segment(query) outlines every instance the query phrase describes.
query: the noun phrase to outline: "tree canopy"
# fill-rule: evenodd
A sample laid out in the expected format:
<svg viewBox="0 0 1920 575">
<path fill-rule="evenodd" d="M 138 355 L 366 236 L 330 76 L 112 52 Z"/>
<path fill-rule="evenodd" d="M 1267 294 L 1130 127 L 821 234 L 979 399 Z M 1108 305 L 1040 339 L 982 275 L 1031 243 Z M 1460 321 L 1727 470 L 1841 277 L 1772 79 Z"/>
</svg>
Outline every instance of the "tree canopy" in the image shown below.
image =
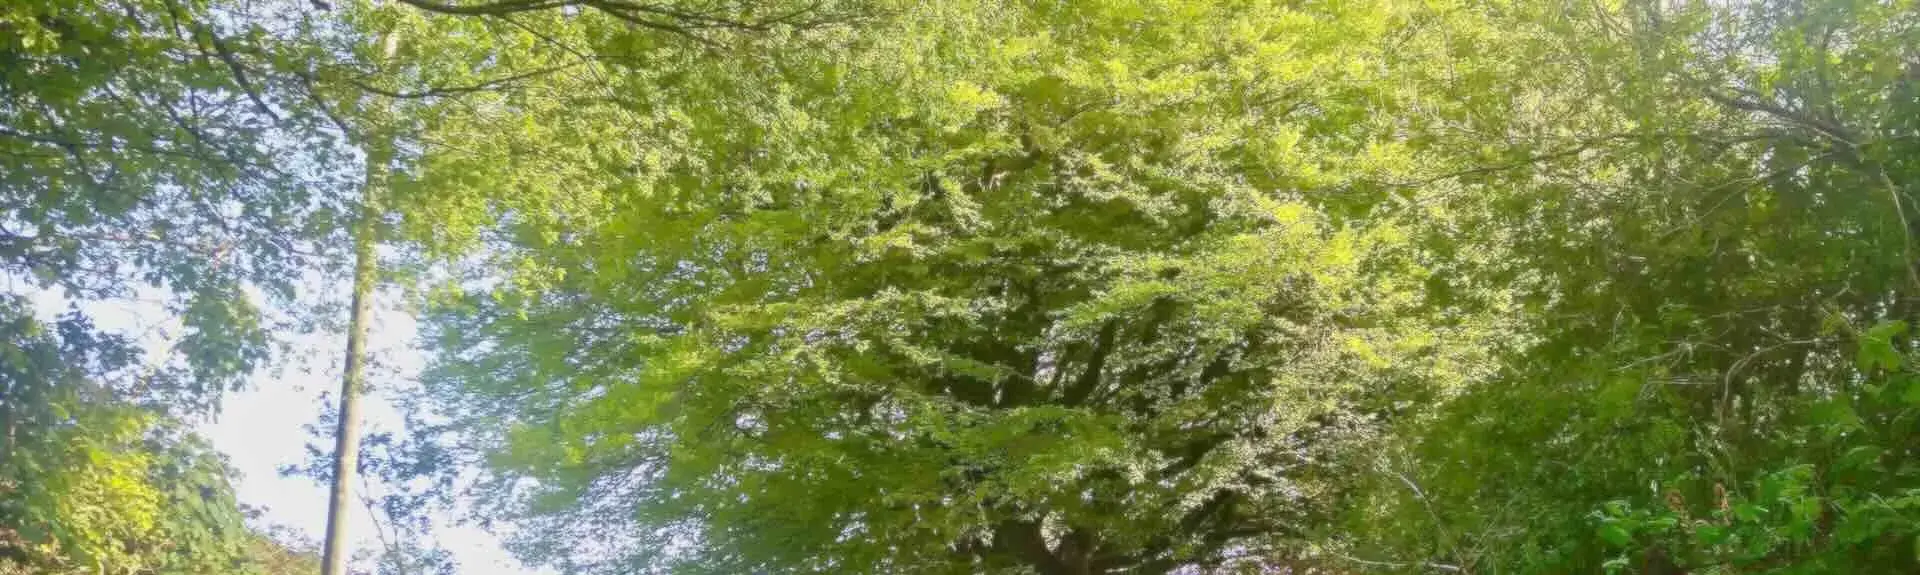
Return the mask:
<svg viewBox="0 0 1920 575">
<path fill-rule="evenodd" d="M 350 240 L 418 310 L 429 357 L 407 435 L 373 437 L 362 470 L 397 487 L 384 508 L 397 518 L 450 509 L 509 534 L 520 558 L 568 574 L 663 573 L 1902 573 L 1920 569 L 1914 323 L 1919 322 L 1920 8 L 1910 0 L 1701 2 L 1128 0 L 891 2 L 410 0 L 279 7 L 209 0 L 60 3 L 0 11 L 9 40 L 0 123 L 8 209 L 0 220 L 0 269 L 77 293 L 120 294 L 140 281 L 175 292 L 186 330 L 161 386 L 132 385 L 130 343 L 73 315 L 49 323 L 10 303 L 5 406 L 35 455 L 3 464 L 67 478 L 0 498 L 6 526 L 112 493 L 120 520 L 31 536 L 51 563 L 172 564 L 126 551 L 171 528 L 239 533 L 227 516 L 169 528 L 165 485 L 222 486 L 222 471 L 172 419 L 207 410 L 236 379 L 269 362 L 274 331 L 253 300 L 307 310 L 303 273 L 338 271 Z M 246 554 L 246 539 L 214 538 L 169 552 L 211 562 Z"/>
</svg>

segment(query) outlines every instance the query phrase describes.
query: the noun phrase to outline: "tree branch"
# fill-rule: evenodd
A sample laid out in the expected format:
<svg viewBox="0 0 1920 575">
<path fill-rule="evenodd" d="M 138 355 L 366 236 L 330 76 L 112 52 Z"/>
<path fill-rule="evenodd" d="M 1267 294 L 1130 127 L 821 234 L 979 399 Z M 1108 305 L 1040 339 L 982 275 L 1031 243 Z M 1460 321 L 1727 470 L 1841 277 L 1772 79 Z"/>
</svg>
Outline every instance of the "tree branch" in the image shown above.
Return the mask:
<svg viewBox="0 0 1920 575">
<path fill-rule="evenodd" d="M 1733 97 L 1708 89 L 1701 90 L 1708 99 L 1727 107 L 1744 111 L 1761 113 L 1792 124 L 1808 128 L 1850 148 L 1857 148 L 1857 141 L 1850 131 L 1843 127 L 1800 113 L 1761 99 L 1759 94 L 1735 88 L 1734 91 L 1747 95 L 1748 98 Z"/>
<path fill-rule="evenodd" d="M 228 68 L 233 75 L 237 85 L 248 99 L 253 103 L 258 111 L 278 123 L 281 119 L 264 100 L 252 82 L 235 54 L 223 39 L 209 28 L 203 26 L 202 32 L 207 38 L 217 56 Z"/>
<path fill-rule="evenodd" d="M 578 4 L 578 0 L 509 0 L 480 4 L 463 4 L 438 2 L 433 0 L 399 0 L 405 4 L 432 12 L 454 15 L 501 15 L 561 7 Z"/>
<path fill-rule="evenodd" d="M 579 66 L 581 61 L 562 65 L 549 67 L 505 77 L 488 80 L 465 86 L 441 87 L 432 87 L 424 90 L 411 92 L 389 90 L 372 85 L 356 79 L 348 81 L 359 89 L 379 95 L 397 99 L 421 99 L 486 91 L 499 86 L 545 75 Z"/>
<path fill-rule="evenodd" d="M 1362 559 L 1334 552 L 1329 552 L 1330 555 L 1358 564 L 1370 566 L 1396 568 L 1419 567 L 1448 572 L 1462 572 L 1460 567 L 1442 564 L 1421 562 L 1411 563 L 1370 560 Z"/>
<path fill-rule="evenodd" d="M 993 548 L 997 552 L 1017 558 L 1034 567 L 1036 571 L 1044 575 L 1067 575 L 1065 565 L 1047 546 L 1039 521 L 1017 520 L 1007 520 L 994 527 Z"/>
<path fill-rule="evenodd" d="M 1081 405 L 1098 386 L 1107 359 L 1112 350 L 1119 320 L 1110 319 L 1101 328 L 1087 365 L 1072 385 L 1063 393 L 1062 403 L 1069 406 Z"/>
</svg>

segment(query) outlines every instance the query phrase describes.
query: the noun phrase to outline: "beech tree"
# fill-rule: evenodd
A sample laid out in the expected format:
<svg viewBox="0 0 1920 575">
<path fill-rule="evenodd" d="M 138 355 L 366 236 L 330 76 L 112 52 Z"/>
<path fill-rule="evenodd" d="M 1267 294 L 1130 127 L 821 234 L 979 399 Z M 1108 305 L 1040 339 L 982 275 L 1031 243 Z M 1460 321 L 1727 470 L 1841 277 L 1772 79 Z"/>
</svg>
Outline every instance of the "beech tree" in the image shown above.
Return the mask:
<svg viewBox="0 0 1920 575">
<path fill-rule="evenodd" d="M 579 185 L 553 210 L 502 214 L 508 241 L 485 262 L 501 282 L 441 308 L 432 318 L 442 355 L 427 382 L 467 448 L 483 453 L 528 554 L 572 572 L 1168 572 L 1188 566 L 1262 565 L 1284 560 L 1338 511 L 1349 478 L 1386 428 L 1486 378 L 1508 304 L 1497 288 L 1459 285 L 1450 300 L 1431 292 L 1455 260 L 1497 255 L 1446 253 L 1418 241 L 1451 225 L 1449 188 L 1400 185 L 1457 171 L 1477 157 L 1432 149 L 1450 86 L 1433 62 L 1458 46 L 1443 33 L 1404 34 L 1415 23 L 1468 36 L 1493 33 L 1478 14 L 1398 4 L 1313 8 L 1166 3 L 1048 6 L 950 4 L 892 7 L 871 21 L 747 41 L 754 49 L 655 70 L 622 69 L 618 110 L 643 122 L 626 140 L 547 143 L 620 169 Z M 547 158 L 498 167 L 523 172 Z"/>
</svg>

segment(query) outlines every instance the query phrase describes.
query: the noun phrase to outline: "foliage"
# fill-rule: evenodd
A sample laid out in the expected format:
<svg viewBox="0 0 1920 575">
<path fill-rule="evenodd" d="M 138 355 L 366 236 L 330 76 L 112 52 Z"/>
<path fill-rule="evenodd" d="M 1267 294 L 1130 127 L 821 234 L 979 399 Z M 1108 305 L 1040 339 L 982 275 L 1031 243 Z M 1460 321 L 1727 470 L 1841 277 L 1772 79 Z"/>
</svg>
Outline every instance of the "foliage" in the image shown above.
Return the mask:
<svg viewBox="0 0 1920 575">
<path fill-rule="evenodd" d="M 221 396 L 268 360 L 272 336 L 259 304 L 291 301 L 298 277 L 327 262 L 322 245 L 341 199 L 338 176 L 327 163 L 333 135 L 318 129 L 320 107 L 285 74 L 262 73 L 264 69 L 286 69 L 294 53 L 272 33 L 289 22 L 264 16 L 273 6 L 188 0 L 117 2 L 75 1 L 12 3 L 0 9 L 0 269 L 10 290 L 0 302 L 3 443 L 0 447 L 0 569 L 42 573 L 253 573 L 264 562 L 250 557 L 279 547 L 248 530 L 228 484 L 233 473 L 216 452 L 186 430 L 186 421 L 216 411 Z M 172 352 L 149 357 L 134 335 L 103 332 L 75 308 L 51 326 L 36 320 L 28 303 L 58 290 L 75 301 L 158 301 L 180 327 L 168 343 Z"/>
<path fill-rule="evenodd" d="M 1509 359 L 1500 385 L 1477 389 L 1446 408 L 1449 415 L 1403 432 L 1409 449 L 1396 455 L 1403 477 L 1382 477 L 1345 543 L 1387 557 L 1419 558 L 1481 572 L 1741 572 L 1911 572 L 1915 558 L 1905 499 L 1917 485 L 1897 454 L 1913 446 L 1909 407 L 1902 403 L 1913 344 L 1900 327 L 1915 319 L 1912 245 L 1916 94 L 1911 51 L 1920 23 L 1911 3 L 1782 2 L 1658 8 L 1638 5 L 1551 21 L 1541 29 L 1547 52 L 1537 69 L 1601 87 L 1555 124 L 1592 125 L 1590 134 L 1629 133 L 1629 140 L 1533 166 L 1484 190 L 1512 198 L 1488 223 L 1514 230 L 1511 253 L 1524 256 L 1496 274 L 1530 281 L 1527 314 L 1540 343 Z"/>
<path fill-rule="evenodd" d="M 558 138 L 545 145 L 590 149 L 631 170 L 572 196 L 599 211 L 502 214 L 506 240 L 488 261 L 491 291 L 456 300 L 433 318 L 443 355 L 429 381 L 468 448 L 483 451 L 511 517 L 527 522 L 523 551 L 572 572 L 777 572 L 1168 571 L 1187 565 L 1256 565 L 1285 560 L 1338 510 L 1349 477 L 1389 427 L 1485 379 L 1509 304 L 1497 286 L 1459 285 L 1448 299 L 1432 294 L 1465 259 L 1498 257 L 1423 243 L 1452 225 L 1456 188 L 1401 185 L 1454 172 L 1478 158 L 1441 147 L 1451 82 L 1429 66 L 1470 40 L 1401 31 L 1417 24 L 1475 39 L 1492 31 L 1476 12 L 1398 3 L 1313 7 L 1117 1 L 1058 7 L 989 3 L 891 7 L 858 27 L 809 30 L 675 69 L 622 71 L 622 106 L 642 122 L 632 151 Z M 490 156 L 501 170 L 547 174 L 537 159 Z M 1511 70 L 1461 66 L 1487 83 Z"/>
<path fill-rule="evenodd" d="M 6 162 L 0 187 L 0 272 L 84 299 L 151 297 L 142 288 L 158 288 L 173 293 L 166 307 L 183 325 L 174 368 L 156 374 L 149 405 L 192 415 L 212 410 L 222 392 L 266 360 L 270 338 L 260 316 L 258 294 L 287 302 L 303 272 L 328 261 L 318 257 L 341 198 L 339 175 L 330 164 L 333 136 L 319 128 L 322 108 L 286 74 L 266 74 L 262 69 L 289 68 L 297 53 L 272 39 L 290 24 L 259 15 L 273 6 L 191 0 L 115 1 L 15 2 L 0 10 L 0 155 Z"/>
<path fill-rule="evenodd" d="M 127 573 L 194 574 L 258 573 L 250 554 L 257 537 L 246 527 L 227 480 L 233 474 L 219 455 L 171 420 L 118 399 L 119 392 L 90 379 L 89 369 L 108 373 L 128 367 L 128 342 L 92 331 L 82 318 L 72 314 L 53 327 L 34 320 L 17 298 L 8 298 L 0 311 L 0 419 L 5 421 L 4 445 L 0 445 L 0 571 L 23 569 L 31 573 Z"/>
<path fill-rule="evenodd" d="M 471 507 L 482 525 L 512 525 L 520 555 L 568 573 L 1674 572 L 1915 572 L 1920 482 L 1910 461 L 1920 414 L 1915 195 L 1920 169 L 1920 9 L 1910 0 L 1756 0 L 1750 3 L 1184 0 L 731 2 L 352 1 L 307 15 L 214 0 L 66 1 L 0 8 L 0 270 L 88 297 L 129 295 L 139 283 L 170 290 L 188 335 L 163 369 L 136 369 L 134 347 L 73 313 L 48 327 L 7 303 L 5 507 L 9 560 L 43 570 L 226 572 L 254 556 L 299 565 L 238 525 L 219 465 L 170 416 L 205 412 L 236 379 L 269 359 L 252 289 L 283 302 L 338 241 L 333 214 L 364 210 L 399 286 L 420 291 L 434 357 L 410 437 L 373 436 L 365 472 L 404 489 L 376 503 L 407 536 L 381 556 L 390 569 L 450 569 L 439 550 L 411 548 L 430 513 Z"/>
<path fill-rule="evenodd" d="M 314 550 L 291 547 L 282 542 L 267 536 L 256 536 L 251 544 L 250 558 L 259 566 L 261 572 L 268 575 L 298 575 L 319 572 L 320 559 Z"/>
<path fill-rule="evenodd" d="M 888 6 L 860 25 L 768 38 L 722 63 L 672 58 L 615 76 L 620 112 L 642 127 L 618 148 L 554 133 L 537 157 L 428 150 L 420 174 L 444 163 L 563 178 L 528 182 L 518 192 L 568 199 L 493 211 L 501 233 L 460 297 L 434 316 L 443 356 L 430 380 L 453 433 L 512 497 L 500 512 L 536 527 L 522 550 L 571 571 L 1102 571 L 1273 565 L 1512 572 L 1821 569 L 1908 570 L 1905 474 L 1858 471 L 1908 442 L 1898 398 L 1909 342 L 1890 322 L 1911 318 L 1911 220 L 1914 10 L 1907 3 L 1327 5 L 1288 7 L 1252 3 L 1085 2 Z M 572 154 L 612 167 L 574 179 L 541 163 Z M 605 532 L 625 536 L 583 554 L 572 544 Z"/>
</svg>

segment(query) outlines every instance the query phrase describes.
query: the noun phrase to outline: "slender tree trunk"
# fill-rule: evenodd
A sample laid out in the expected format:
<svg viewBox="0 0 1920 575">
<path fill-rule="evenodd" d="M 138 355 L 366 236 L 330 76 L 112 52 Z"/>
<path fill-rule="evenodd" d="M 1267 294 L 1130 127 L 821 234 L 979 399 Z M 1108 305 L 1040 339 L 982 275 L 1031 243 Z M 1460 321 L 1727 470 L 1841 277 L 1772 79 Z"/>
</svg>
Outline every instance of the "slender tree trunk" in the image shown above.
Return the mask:
<svg viewBox="0 0 1920 575">
<path fill-rule="evenodd" d="M 346 575 L 346 516 L 352 499 L 351 484 L 358 471 L 359 443 L 358 417 L 360 396 L 364 387 L 366 354 L 365 349 L 377 272 L 376 233 L 382 213 L 381 200 L 388 187 L 388 164 L 391 160 L 393 143 L 383 125 L 387 102 L 377 98 L 367 111 L 366 126 L 361 138 L 366 157 L 365 183 L 359 220 L 354 231 L 355 253 L 352 304 L 341 390 L 327 529 L 323 546 L 322 575 Z M 377 41 L 382 51 L 382 65 L 393 58 L 399 42 L 398 34 L 384 34 Z"/>
<path fill-rule="evenodd" d="M 369 148 L 366 186 L 360 220 L 354 231 L 355 259 L 351 316 L 347 336 L 347 348 L 340 395 L 332 481 L 321 575 L 345 575 L 346 547 L 345 539 L 346 517 L 351 499 L 351 481 L 358 470 L 359 433 L 358 424 L 360 398 L 365 378 L 365 352 L 377 266 L 374 240 L 375 226 L 379 213 L 376 199 L 386 184 L 386 156 Z"/>
</svg>

